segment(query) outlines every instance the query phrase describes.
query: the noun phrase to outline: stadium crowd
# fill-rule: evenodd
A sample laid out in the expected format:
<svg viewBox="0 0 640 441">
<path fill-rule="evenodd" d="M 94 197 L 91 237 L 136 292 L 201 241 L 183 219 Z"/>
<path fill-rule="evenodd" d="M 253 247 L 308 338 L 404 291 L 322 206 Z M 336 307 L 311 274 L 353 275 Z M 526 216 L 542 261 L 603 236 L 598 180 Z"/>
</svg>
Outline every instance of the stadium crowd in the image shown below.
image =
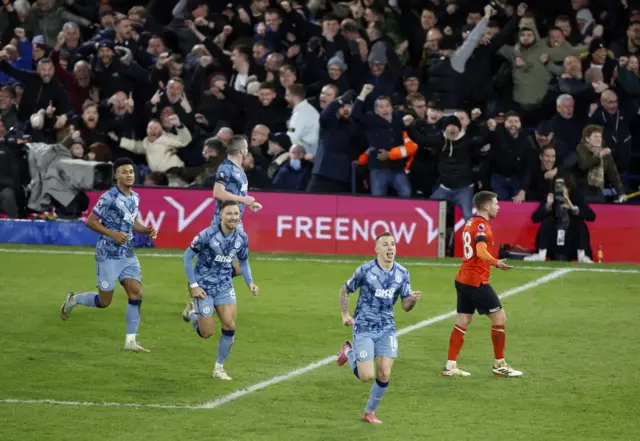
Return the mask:
<svg viewBox="0 0 640 441">
<path fill-rule="evenodd" d="M 532 0 L 527 2 L 458 0 L 243 0 L 229 2 L 208 0 L 51 0 L 0 0 L 0 88 L 0 211 L 11 218 L 24 215 L 32 173 L 25 164 L 29 154 L 24 142 L 62 145 L 58 157 L 104 162 L 127 156 L 135 160 L 140 185 L 213 187 L 217 165 L 225 158 L 225 144 L 233 134 L 247 134 L 251 148 L 243 163 L 251 188 L 317 192 L 351 192 L 442 199 L 458 204 L 469 218 L 474 189 L 493 189 L 502 200 L 546 202 L 560 181 L 587 202 L 624 201 L 639 183 L 640 125 L 634 124 L 640 108 L 640 2 L 631 0 Z"/>
</svg>

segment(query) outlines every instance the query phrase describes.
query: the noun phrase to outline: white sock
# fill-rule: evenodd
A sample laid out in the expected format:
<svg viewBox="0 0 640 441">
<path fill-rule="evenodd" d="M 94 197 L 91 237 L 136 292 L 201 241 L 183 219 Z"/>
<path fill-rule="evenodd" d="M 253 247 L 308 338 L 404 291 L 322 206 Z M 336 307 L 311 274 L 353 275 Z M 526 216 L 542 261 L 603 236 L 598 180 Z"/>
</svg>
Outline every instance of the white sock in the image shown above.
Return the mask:
<svg viewBox="0 0 640 441">
<path fill-rule="evenodd" d="M 504 358 L 502 359 L 495 359 L 494 365 L 499 365 L 504 363 Z"/>
<path fill-rule="evenodd" d="M 585 257 L 585 250 L 579 249 L 577 251 L 577 255 L 578 259 L 581 259 Z"/>
<path fill-rule="evenodd" d="M 446 366 L 449 368 L 455 368 L 457 365 L 457 361 L 453 360 L 448 360 Z"/>
<path fill-rule="evenodd" d="M 136 343 L 136 334 L 126 334 L 126 336 L 125 343 L 128 344 Z"/>
<path fill-rule="evenodd" d="M 214 366 L 214 369 L 223 369 L 223 364 L 220 364 L 216 362 Z"/>
<path fill-rule="evenodd" d="M 540 249 L 539 252 L 540 256 L 545 259 L 546 259 L 547 253 L 547 249 Z"/>
</svg>

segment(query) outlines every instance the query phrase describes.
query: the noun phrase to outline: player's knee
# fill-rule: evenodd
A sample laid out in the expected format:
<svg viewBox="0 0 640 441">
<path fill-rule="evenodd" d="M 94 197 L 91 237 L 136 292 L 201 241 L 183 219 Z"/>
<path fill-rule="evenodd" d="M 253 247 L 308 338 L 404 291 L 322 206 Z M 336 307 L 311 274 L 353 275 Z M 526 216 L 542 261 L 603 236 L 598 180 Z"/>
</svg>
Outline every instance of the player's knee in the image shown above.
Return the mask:
<svg viewBox="0 0 640 441">
<path fill-rule="evenodd" d="M 199 328 L 198 330 L 198 334 L 201 338 L 206 339 L 210 338 L 213 334 L 213 329 L 207 329 Z"/>
<path fill-rule="evenodd" d="M 112 297 L 106 297 L 98 296 L 98 305 L 95 305 L 99 308 L 104 308 L 108 307 L 111 303 L 112 301 Z"/>
<path fill-rule="evenodd" d="M 363 372 L 359 371 L 359 377 L 360 381 L 365 382 L 369 382 L 373 380 L 374 378 L 374 373 L 372 372 L 365 371 Z"/>
<path fill-rule="evenodd" d="M 142 294 L 141 290 L 132 290 L 127 292 L 127 295 L 130 301 L 131 300 L 142 301 Z"/>
<path fill-rule="evenodd" d="M 222 330 L 224 331 L 226 330 L 235 332 L 235 321 L 234 319 L 230 319 L 222 323 Z"/>
<path fill-rule="evenodd" d="M 462 326 L 466 328 L 469 326 L 472 321 L 473 316 L 468 314 L 458 314 L 458 315 L 456 319 L 456 323 L 457 325 Z"/>
<path fill-rule="evenodd" d="M 507 318 L 505 310 L 501 310 L 497 312 L 492 314 L 491 317 L 493 324 L 498 325 L 504 325 L 506 324 L 506 320 Z"/>
</svg>

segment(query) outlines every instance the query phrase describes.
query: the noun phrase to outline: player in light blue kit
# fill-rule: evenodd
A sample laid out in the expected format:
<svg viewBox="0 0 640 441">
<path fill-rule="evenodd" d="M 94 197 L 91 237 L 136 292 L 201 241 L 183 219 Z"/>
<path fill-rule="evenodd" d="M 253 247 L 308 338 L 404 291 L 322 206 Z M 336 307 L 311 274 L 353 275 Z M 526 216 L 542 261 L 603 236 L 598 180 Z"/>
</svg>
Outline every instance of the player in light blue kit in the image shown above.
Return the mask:
<svg viewBox="0 0 640 441">
<path fill-rule="evenodd" d="M 243 158 L 248 154 L 248 144 L 246 138 L 240 135 L 237 135 L 230 138 L 227 144 L 227 157 L 218 168 L 216 174 L 216 178 L 213 193 L 216 203 L 215 212 L 213 217 L 211 226 L 215 226 L 220 224 L 220 214 L 221 206 L 224 201 L 235 201 L 238 205 L 240 212 L 240 216 L 238 228 L 243 230 L 242 219 L 244 211 L 246 205 L 253 211 L 256 212 L 262 209 L 262 205 L 256 201 L 254 197 L 248 195 L 248 179 L 242 167 Z M 238 276 L 239 271 L 238 263 L 236 259 L 233 263 L 232 277 Z"/>
<path fill-rule="evenodd" d="M 376 259 L 360 266 L 340 290 L 340 302 L 343 325 L 348 326 L 353 325 L 353 345 L 348 340 L 338 355 L 337 365 L 341 366 L 348 362 L 355 376 L 365 383 L 375 379 L 362 419 L 366 422 L 377 424 L 382 422 L 375 417 L 375 411 L 385 392 L 389 383 L 392 364 L 398 353 L 398 346 L 394 316 L 394 306 L 398 298 L 402 298 L 402 306 L 405 311 L 411 311 L 421 296 L 421 292 L 411 291 L 409 271 L 395 262 L 396 248 L 392 233 L 386 232 L 375 238 Z M 353 318 L 348 314 L 349 294 L 360 289 L 355 312 Z"/>
<path fill-rule="evenodd" d="M 220 211 L 221 222 L 202 231 L 195 237 L 183 257 L 184 268 L 189 282 L 189 295 L 196 300 L 187 304 L 181 316 L 187 322 L 191 322 L 194 329 L 201 338 L 210 338 L 214 332 L 213 309 L 220 319 L 222 329 L 219 341 L 217 358 L 212 377 L 224 380 L 232 379 L 224 370 L 224 362 L 228 356 L 235 338 L 236 296 L 232 280 L 233 262 L 238 259 L 242 276 L 254 296 L 259 295 L 259 288 L 254 284 L 248 260 L 248 238 L 245 232 L 238 227 L 240 222 L 240 207 L 236 201 L 226 201 L 221 204 Z M 194 270 L 192 261 L 197 256 Z"/>
<path fill-rule="evenodd" d="M 66 321 L 76 305 L 100 308 L 105 308 L 111 304 L 116 281 L 120 282 L 124 288 L 129 299 L 126 311 L 127 328 L 124 349 L 137 352 L 149 352 L 137 343 L 136 336 L 140 318 L 140 310 L 142 299 L 140 265 L 133 248 L 133 232 L 145 233 L 155 239 L 158 235 L 153 228 L 142 225 L 138 219 L 140 196 L 131 189 L 136 178 L 132 160 L 126 158 L 115 160 L 114 167 L 116 185 L 102 195 L 85 222 L 88 227 L 100 234 L 96 246 L 96 263 L 98 292 L 89 292 L 78 294 L 72 292 L 68 294 L 61 308 L 61 318 Z"/>
</svg>

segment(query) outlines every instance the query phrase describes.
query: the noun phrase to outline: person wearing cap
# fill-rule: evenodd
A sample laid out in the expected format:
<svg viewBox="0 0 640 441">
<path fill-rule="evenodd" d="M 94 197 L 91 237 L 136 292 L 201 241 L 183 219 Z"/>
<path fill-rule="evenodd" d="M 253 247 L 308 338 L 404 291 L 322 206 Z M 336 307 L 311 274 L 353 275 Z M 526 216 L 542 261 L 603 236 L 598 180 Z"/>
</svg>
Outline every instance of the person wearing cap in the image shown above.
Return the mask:
<svg viewBox="0 0 640 441">
<path fill-rule="evenodd" d="M 295 84 L 288 87 L 286 91 L 285 98 L 288 103 L 293 109 L 291 117 L 288 123 L 288 135 L 291 139 L 291 143 L 303 146 L 307 155 L 307 159 L 312 159 L 316 154 L 318 147 L 319 125 L 319 120 L 320 116 L 318 112 L 305 98 L 305 89 L 303 85 L 299 84 Z"/>
<path fill-rule="evenodd" d="M 582 60 L 583 71 L 587 71 L 589 68 L 594 67 L 602 70 L 605 84 L 610 84 L 615 70 L 618 65 L 617 61 L 614 57 L 613 52 L 609 52 L 601 38 L 594 38 L 589 45 L 589 52 Z"/>
<path fill-rule="evenodd" d="M 467 136 L 458 117 L 451 115 L 443 118 L 440 123 L 441 132 L 427 135 L 416 129 L 416 125 L 409 121 L 405 121 L 407 135 L 422 148 L 427 148 L 437 156 L 437 165 L 440 182 L 438 188 L 431 194 L 431 199 L 445 200 L 460 207 L 465 221 L 472 217 L 472 203 L 474 187 L 472 169 L 475 158 L 479 155 L 478 144 L 474 138 Z"/>
<path fill-rule="evenodd" d="M 125 66 L 115 55 L 115 48 L 113 42 L 105 39 L 100 41 L 97 45 L 97 56 L 94 62 L 93 71 L 98 84 L 100 85 L 100 99 L 106 99 L 110 97 L 118 91 L 124 91 L 127 93 L 134 91 L 137 85 L 148 85 L 149 73 L 143 68 L 134 63 Z"/>
<path fill-rule="evenodd" d="M 467 63 L 483 36 L 490 20 L 495 11 L 491 6 L 487 5 L 482 20 L 474 28 L 462 45 L 456 49 L 457 41 L 452 37 L 447 36 L 440 41 L 439 48 L 440 58 L 430 65 L 427 72 L 426 95 L 427 99 L 437 99 L 441 101 L 447 113 L 451 114 L 455 109 L 466 107 L 471 97 L 471 91 L 464 75 Z"/>
<path fill-rule="evenodd" d="M 378 41 L 372 46 L 367 59 L 368 62 L 369 72 L 365 77 L 364 84 L 371 84 L 376 86 L 368 96 L 366 103 L 366 109 L 370 109 L 374 107 L 374 102 L 381 96 L 391 96 L 395 93 L 397 84 L 399 83 L 401 71 L 398 70 L 399 65 L 394 66 L 390 65 L 387 53 L 387 45 L 382 41 Z"/>
<path fill-rule="evenodd" d="M 312 172 L 312 176 L 307 191 L 313 193 L 346 193 L 350 192 L 351 172 L 351 163 L 354 140 L 359 128 L 357 124 L 350 117 L 353 104 L 356 94 L 354 90 L 349 90 L 339 97 L 331 100 L 326 106 L 320 115 L 319 145 Z"/>
<path fill-rule="evenodd" d="M 286 133 L 275 133 L 269 136 L 268 149 L 267 153 L 270 158 L 272 158 L 267 171 L 268 177 L 272 180 L 282 166 L 289 158 L 289 150 L 292 144 L 290 139 Z"/>
</svg>

